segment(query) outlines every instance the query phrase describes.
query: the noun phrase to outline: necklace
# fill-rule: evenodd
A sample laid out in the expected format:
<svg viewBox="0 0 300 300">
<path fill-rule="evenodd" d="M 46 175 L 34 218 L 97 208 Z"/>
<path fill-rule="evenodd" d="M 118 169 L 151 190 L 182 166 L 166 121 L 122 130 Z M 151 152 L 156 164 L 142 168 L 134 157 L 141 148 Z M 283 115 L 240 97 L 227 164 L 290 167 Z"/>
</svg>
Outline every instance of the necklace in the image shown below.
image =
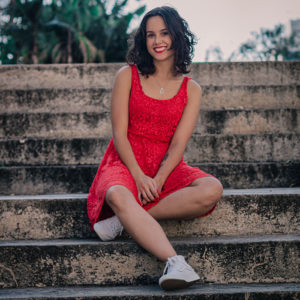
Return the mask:
<svg viewBox="0 0 300 300">
<path fill-rule="evenodd" d="M 166 88 L 162 87 L 161 86 L 155 77 L 153 75 L 153 77 L 160 89 L 160 94 L 163 95 L 165 91 L 165 89 Z"/>
</svg>

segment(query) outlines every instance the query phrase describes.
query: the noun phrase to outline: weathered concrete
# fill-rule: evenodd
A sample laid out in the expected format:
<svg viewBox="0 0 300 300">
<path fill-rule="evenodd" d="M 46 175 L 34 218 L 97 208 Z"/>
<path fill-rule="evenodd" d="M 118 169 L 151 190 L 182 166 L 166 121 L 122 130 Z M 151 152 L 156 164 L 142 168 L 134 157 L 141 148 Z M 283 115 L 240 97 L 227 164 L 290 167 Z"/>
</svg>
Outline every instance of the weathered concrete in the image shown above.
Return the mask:
<svg viewBox="0 0 300 300">
<path fill-rule="evenodd" d="M 99 163 L 106 149 L 110 139 L 80 139 L 64 140 L 62 139 L 56 140 L 46 139 L 48 140 L 32 139 L 21 139 L 19 140 L 8 140 L 0 141 L 0 161 L 5 165 L 48 165 L 83 164 L 91 164 L 95 163 L 95 159 Z"/>
<path fill-rule="evenodd" d="M 300 105 L 299 100 L 299 86 L 264 86 L 258 85 L 260 86 L 234 86 L 224 87 L 212 86 L 203 88 L 203 96 L 202 109 L 254 109 L 295 108 L 299 108 Z"/>
<path fill-rule="evenodd" d="M 13 113 L 50 112 L 54 113 L 65 112 L 96 112 L 100 113 L 109 111 L 110 105 L 111 89 L 103 88 L 91 88 L 87 89 L 69 88 L 53 89 L 50 88 L 46 89 L 13 90 L 12 89 L 6 90 L 0 90 L 0 97 L 2 109 L 2 112 Z"/>
<path fill-rule="evenodd" d="M 110 137 L 112 136 L 110 112 L 102 113 L 89 112 L 91 113 L 22 113 L 4 114 L 0 115 L 0 137 L 13 138 L 17 137 L 20 138 L 25 137 L 62 138 L 67 138 Z"/>
<path fill-rule="evenodd" d="M 177 299 L 183 300 L 187 299 L 192 300 L 260 300 L 287 300 L 298 299 L 300 295 L 300 285 L 295 283 L 285 283 L 281 284 L 228 284 L 224 285 L 210 284 L 196 284 L 189 288 L 182 290 L 165 292 L 160 289 L 158 285 L 136 286 L 102 287 L 76 287 L 54 288 L 39 288 L 17 289 L 4 289 L 0 290 L 0 299 L 63 299 L 89 299 L 104 299 L 109 300 L 116 299 L 133 300 L 148 299 L 152 300 L 157 299 L 166 299 L 170 300 Z"/>
<path fill-rule="evenodd" d="M 0 194 L 4 195 L 17 194 L 29 195 L 36 194 L 63 193 L 87 193 L 90 187 L 98 168 L 98 165 L 70 165 L 66 166 L 36 166 L 26 167 L 22 166 L 16 167 L 0 167 Z M 225 188 L 253 188 L 276 187 L 300 187 L 300 178 L 299 174 L 300 166 L 300 162 L 277 162 L 261 163 L 211 163 L 191 164 L 217 177 L 222 183 Z"/>
<path fill-rule="evenodd" d="M 187 163 L 218 162 L 260 162 L 300 161 L 300 134 L 283 134 L 239 135 L 203 135 L 193 134 L 189 141 L 185 151 L 184 158 Z M 21 165 L 57 165 L 80 164 L 95 164 L 100 163 L 111 137 L 107 138 L 57 139 L 42 139 L 28 138 L 20 139 L 0 140 L 0 162 L 6 166 Z"/>
<path fill-rule="evenodd" d="M 191 72 L 190 76 L 200 83 L 206 85 L 227 86 L 241 85 L 239 86 L 248 85 L 266 85 L 264 86 L 278 85 L 299 84 L 300 80 L 300 65 L 299 61 L 287 62 L 270 62 L 236 62 L 214 63 L 196 63 L 192 64 Z"/>
<path fill-rule="evenodd" d="M 16 287 L 20 288 L 33 287 L 77 285 L 128 285 L 156 283 L 165 265 L 149 254 L 134 242 L 126 241 L 101 242 L 90 240 L 73 241 L 67 240 L 53 240 L 51 241 L 22 241 L 0 242 L 0 284 L 3 288 Z M 176 251 L 186 257 L 188 263 L 192 265 L 201 277 L 200 283 L 300 283 L 299 263 L 300 235 L 270 235 L 272 236 L 248 237 L 225 237 L 193 239 L 171 240 Z"/>
<path fill-rule="evenodd" d="M 283 134 L 239 135 L 200 135 L 194 134 L 191 137 L 187 145 L 184 157 L 188 163 L 217 162 L 253 162 L 284 161 L 295 161 L 300 160 L 300 135 L 296 134 Z"/>
<path fill-rule="evenodd" d="M 300 110 L 294 109 L 272 109 L 268 110 L 258 109 L 249 110 L 243 109 L 241 110 L 221 110 L 205 111 L 201 110 L 199 120 L 194 132 L 201 134 L 242 134 L 279 133 L 293 133 L 300 132 Z"/>
<path fill-rule="evenodd" d="M 111 88 L 101 88 L 78 88 L 42 89 L 16 90 L 12 89 L 4 90 L 0 90 L 1 112 L 13 113 L 28 112 L 26 113 L 39 112 L 78 112 L 105 112 L 109 111 L 111 94 Z M 282 85 L 276 86 L 265 86 L 261 85 L 257 86 L 210 86 L 202 85 L 203 98 L 202 98 L 201 109 L 219 110 L 228 109 L 269 109 L 292 108 L 300 108 L 300 100 L 299 85 L 292 85 L 286 86 Z"/>
<path fill-rule="evenodd" d="M 1 113 L 0 118 L 0 138 L 16 137 L 6 142 L 0 141 L 1 164 L 0 175 L 0 194 L 87 193 L 94 177 L 111 133 L 109 115 L 112 82 L 116 72 L 123 64 L 81 64 L 77 65 L 36 65 L 0 66 L 1 81 L 0 86 Z M 225 187 L 239 188 L 300 186 L 299 166 L 299 134 L 300 82 L 300 62 L 263 62 L 259 63 L 216 63 L 192 64 L 192 76 L 202 87 L 203 95 L 201 116 L 187 150 L 191 164 L 217 176 Z M 124 285 L 157 283 L 164 266 L 138 246 L 125 234 L 119 240 L 109 243 L 103 243 L 90 231 L 86 213 L 86 195 L 78 195 L 10 197 L 0 199 L 0 269 L 0 287 L 41 287 L 87 285 L 111 286 Z M 227 288 L 217 292 L 212 289 L 205 292 L 188 295 L 184 292 L 177 298 L 184 299 L 226 299 L 252 299 L 275 299 L 299 298 L 299 286 L 300 282 L 299 261 L 300 240 L 299 231 L 299 192 L 293 194 L 289 188 L 290 194 L 258 190 L 254 195 L 251 191 L 226 190 L 222 201 L 211 216 L 191 221 L 173 221 L 161 222 L 170 238 L 176 237 L 172 242 L 179 254 L 183 254 L 200 275 L 202 283 L 290 283 L 298 286 L 298 290 L 280 289 L 250 290 L 249 286 L 229 292 Z M 170 295 L 155 294 L 148 297 L 127 289 L 127 296 L 107 294 L 106 299 L 157 299 L 164 298 L 177 299 Z M 69 294 L 76 289 L 69 289 L 65 297 L 78 299 L 86 296 Z M 69 238 L 70 240 L 36 240 L 36 239 Z M 226 163 L 227 156 L 238 162 Z M 8 241 L 8 239 L 35 239 L 31 240 Z M 78 240 L 78 238 L 95 238 L 92 240 Z M 37 164 L 27 168 L 24 164 Z M 4 163 L 15 164 L 8 168 Z M 239 237 L 240 233 L 248 236 Z"/>
<path fill-rule="evenodd" d="M 93 87 L 111 87 L 117 70 L 125 64 L 111 63 L 109 64 L 65 64 L 43 65 L 20 65 L 0 66 L 0 70 L 1 82 L 0 89 L 17 89 L 24 88 L 28 89 L 39 88 L 71 88 L 78 87 L 82 88 Z M 284 85 L 299 84 L 300 80 L 300 65 L 299 61 L 285 61 L 283 62 L 239 62 L 193 63 L 191 67 L 191 76 L 201 84 L 206 85 L 226 86 L 239 85 L 264 85 L 268 86 L 275 85 Z"/>
<path fill-rule="evenodd" d="M 213 213 L 209 216 L 192 220 L 169 220 L 159 221 L 168 237 L 193 237 L 223 235 L 246 235 L 269 234 L 299 234 L 300 222 L 300 188 L 289 188 L 287 189 L 275 189 L 241 190 L 238 195 L 235 191 L 225 190 L 222 199 Z M 91 232 L 86 210 L 86 200 L 87 194 L 64 195 L 0 196 L 0 240 L 31 239 L 89 238 L 97 238 L 96 234 Z M 123 234 L 122 238 L 128 238 L 128 234 Z"/>
<path fill-rule="evenodd" d="M 0 114 L 0 138 L 22 138 L 27 137 L 54 138 L 58 137 L 63 138 L 69 138 L 112 137 L 110 114 L 109 112 L 99 113 L 95 112 L 71 113 L 56 113 L 47 112 L 45 113 L 10 113 Z M 201 110 L 200 115 L 194 133 L 203 134 L 250 134 L 273 133 L 300 133 L 300 109 L 286 109 L 256 110 Z"/>
</svg>

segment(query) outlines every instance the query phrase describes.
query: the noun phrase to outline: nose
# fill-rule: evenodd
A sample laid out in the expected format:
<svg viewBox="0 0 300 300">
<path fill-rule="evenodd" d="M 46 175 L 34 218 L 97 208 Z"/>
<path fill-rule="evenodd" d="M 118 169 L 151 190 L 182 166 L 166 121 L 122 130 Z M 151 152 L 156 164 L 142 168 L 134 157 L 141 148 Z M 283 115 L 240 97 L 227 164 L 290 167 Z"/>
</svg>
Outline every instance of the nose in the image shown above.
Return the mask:
<svg viewBox="0 0 300 300">
<path fill-rule="evenodd" d="M 162 41 L 162 39 L 160 35 L 159 35 L 155 37 L 155 44 L 160 44 Z"/>
</svg>

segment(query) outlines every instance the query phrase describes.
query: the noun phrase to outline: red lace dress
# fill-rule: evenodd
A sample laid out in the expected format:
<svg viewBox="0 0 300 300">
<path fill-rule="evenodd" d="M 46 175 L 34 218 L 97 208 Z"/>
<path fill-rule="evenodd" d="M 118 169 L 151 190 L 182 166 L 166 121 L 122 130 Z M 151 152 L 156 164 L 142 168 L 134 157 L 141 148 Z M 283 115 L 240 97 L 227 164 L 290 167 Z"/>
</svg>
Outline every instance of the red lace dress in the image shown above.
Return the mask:
<svg viewBox="0 0 300 300">
<path fill-rule="evenodd" d="M 185 76 L 178 93 L 172 98 L 165 100 L 154 99 L 144 94 L 140 81 L 137 66 L 131 65 L 132 75 L 131 94 L 129 102 L 129 112 L 128 139 L 131 145 L 136 159 L 139 165 L 145 174 L 153 178 L 157 172 L 164 157 L 167 151 L 172 137 L 179 122 L 185 106 L 187 102 L 187 84 L 190 78 Z M 113 139 L 111 139 L 90 189 L 87 200 L 87 208 L 88 216 L 91 222 L 91 229 L 93 224 L 114 214 L 104 200 L 106 192 L 112 185 L 121 185 L 127 187 L 132 193 L 138 203 L 142 206 L 138 198 L 137 190 L 135 182 L 129 170 L 121 160 L 113 144 Z M 182 159 L 170 174 L 167 179 L 158 198 L 154 201 L 142 207 L 147 210 L 158 203 L 162 199 L 171 193 L 192 183 L 195 179 L 212 175 L 206 173 L 202 171 L 197 167 L 192 167 L 186 164 Z M 203 216 L 210 214 L 214 208 L 213 209 Z"/>
</svg>

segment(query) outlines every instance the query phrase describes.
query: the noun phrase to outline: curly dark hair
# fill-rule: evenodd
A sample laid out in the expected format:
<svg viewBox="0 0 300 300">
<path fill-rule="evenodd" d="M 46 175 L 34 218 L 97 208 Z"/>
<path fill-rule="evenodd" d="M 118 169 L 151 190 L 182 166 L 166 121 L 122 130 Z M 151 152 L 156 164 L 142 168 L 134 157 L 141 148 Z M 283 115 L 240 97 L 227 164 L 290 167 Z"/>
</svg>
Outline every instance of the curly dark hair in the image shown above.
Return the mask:
<svg viewBox="0 0 300 300">
<path fill-rule="evenodd" d="M 134 36 L 134 42 L 127 54 L 126 59 L 129 64 L 135 64 L 143 75 L 147 76 L 155 72 L 155 68 L 152 56 L 148 53 L 146 43 L 146 25 L 149 18 L 156 16 L 161 16 L 163 19 L 166 25 L 172 40 L 172 49 L 174 49 L 174 74 L 184 74 L 189 73 L 188 66 L 191 64 L 194 51 L 193 47 L 197 42 L 194 34 L 190 31 L 187 23 L 178 13 L 174 8 L 167 6 L 163 6 L 152 9 L 144 16 L 140 25 Z"/>
</svg>

